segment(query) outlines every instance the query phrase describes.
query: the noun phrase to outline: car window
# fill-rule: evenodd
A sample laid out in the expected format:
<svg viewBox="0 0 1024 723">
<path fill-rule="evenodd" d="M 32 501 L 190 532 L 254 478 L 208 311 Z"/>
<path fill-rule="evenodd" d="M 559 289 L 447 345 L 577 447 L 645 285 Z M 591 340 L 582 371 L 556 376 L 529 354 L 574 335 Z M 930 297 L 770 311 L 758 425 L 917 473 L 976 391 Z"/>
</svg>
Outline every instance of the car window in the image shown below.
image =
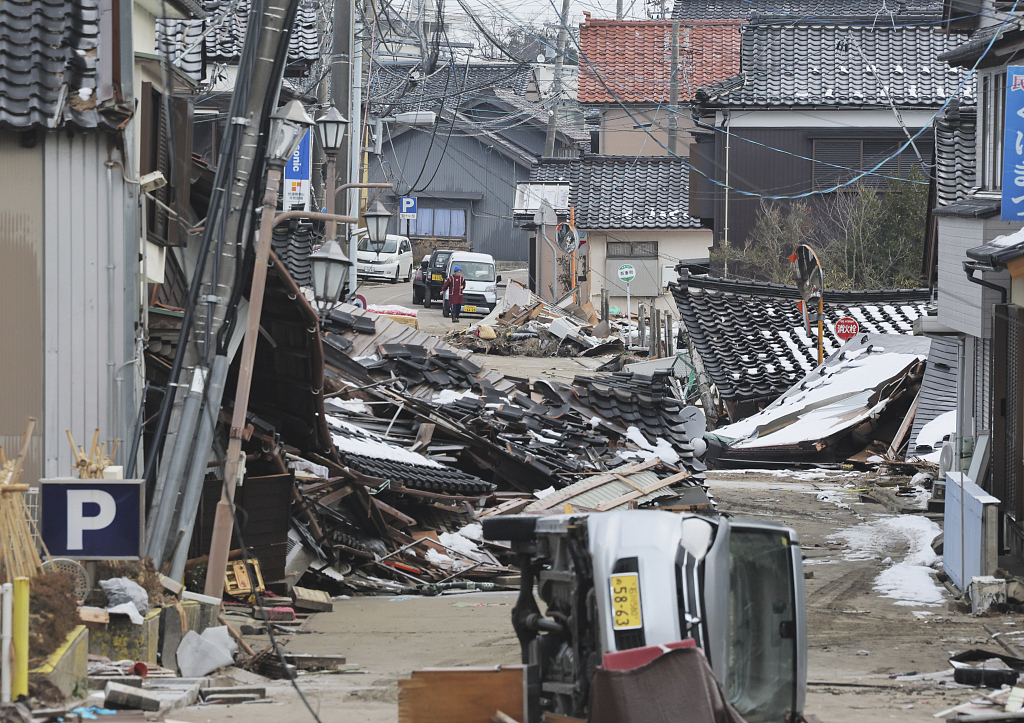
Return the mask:
<svg viewBox="0 0 1024 723">
<path fill-rule="evenodd" d="M 456 263 L 461 267 L 463 276 L 469 281 L 476 281 L 491 282 L 495 280 L 495 272 L 494 265 L 488 262 L 468 261 L 460 261 Z"/>
<path fill-rule="evenodd" d="M 388 254 L 392 254 L 396 253 L 397 243 L 395 239 L 387 239 L 380 253 Z M 371 245 L 367 237 L 363 236 L 359 241 L 358 246 L 358 251 L 377 251 Z"/>
<path fill-rule="evenodd" d="M 438 252 L 433 264 L 435 268 L 442 268 L 446 266 L 449 258 L 451 256 L 451 252 Z"/>
</svg>

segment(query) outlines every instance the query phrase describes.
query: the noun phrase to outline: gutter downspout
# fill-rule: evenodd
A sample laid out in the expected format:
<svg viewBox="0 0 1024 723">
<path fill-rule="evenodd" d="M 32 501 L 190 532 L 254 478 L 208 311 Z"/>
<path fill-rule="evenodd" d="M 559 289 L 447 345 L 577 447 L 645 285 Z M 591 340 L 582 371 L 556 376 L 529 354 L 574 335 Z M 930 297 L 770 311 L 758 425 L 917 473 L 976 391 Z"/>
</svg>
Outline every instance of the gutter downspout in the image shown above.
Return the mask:
<svg viewBox="0 0 1024 723">
<path fill-rule="evenodd" d="M 723 230 L 722 244 L 723 242 L 723 247 L 727 252 L 729 245 L 729 201 L 730 167 L 729 163 L 730 157 L 730 144 L 731 134 L 729 128 L 730 114 L 728 110 L 724 112 L 723 126 L 725 130 L 725 155 L 724 164 L 725 168 L 724 189 Z M 724 261 L 723 274 L 723 278 L 728 278 L 728 262 L 727 257 Z"/>
<path fill-rule="evenodd" d="M 973 276 L 975 270 L 979 271 L 994 270 L 994 269 L 969 261 L 964 261 L 962 265 L 969 281 L 973 283 L 995 291 L 999 292 L 1001 299 L 1000 303 L 1006 305 L 1008 297 L 1008 291 L 1005 286 Z"/>
</svg>

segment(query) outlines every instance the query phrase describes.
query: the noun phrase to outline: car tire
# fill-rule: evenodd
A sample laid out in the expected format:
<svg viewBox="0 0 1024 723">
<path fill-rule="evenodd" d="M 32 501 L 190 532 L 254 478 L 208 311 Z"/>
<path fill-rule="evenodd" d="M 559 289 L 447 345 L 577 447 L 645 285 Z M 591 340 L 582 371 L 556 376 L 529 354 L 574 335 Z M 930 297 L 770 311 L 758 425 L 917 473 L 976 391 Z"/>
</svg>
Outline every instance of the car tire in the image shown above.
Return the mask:
<svg viewBox="0 0 1024 723">
<path fill-rule="evenodd" d="M 423 305 L 425 309 L 430 309 L 432 305 L 432 300 L 431 295 L 429 289 L 425 292 L 424 298 Z"/>
<path fill-rule="evenodd" d="M 412 279 L 413 274 L 412 269 L 412 264 L 410 264 L 407 273 L 404 278 L 404 282 L 407 283 L 411 281 Z"/>
<path fill-rule="evenodd" d="M 395 274 L 393 278 L 389 279 L 389 283 L 393 284 L 397 284 L 399 282 L 400 268 L 401 267 L 396 267 Z"/>
<path fill-rule="evenodd" d="M 412 305 L 418 305 L 422 303 L 422 296 L 414 290 L 412 296 Z"/>
<path fill-rule="evenodd" d="M 447 301 L 443 301 L 442 313 L 444 317 L 450 317 L 450 307 Z"/>
</svg>

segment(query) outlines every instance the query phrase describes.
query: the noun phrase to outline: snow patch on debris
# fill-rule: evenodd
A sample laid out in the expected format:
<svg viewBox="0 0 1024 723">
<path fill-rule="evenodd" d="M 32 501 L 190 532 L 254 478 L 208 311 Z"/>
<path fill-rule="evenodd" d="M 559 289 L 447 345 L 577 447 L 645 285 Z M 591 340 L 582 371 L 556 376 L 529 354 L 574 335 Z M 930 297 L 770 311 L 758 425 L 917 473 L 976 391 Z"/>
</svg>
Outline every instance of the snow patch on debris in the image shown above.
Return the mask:
<svg viewBox="0 0 1024 723">
<path fill-rule="evenodd" d="M 325 406 L 333 408 L 343 412 L 354 413 L 370 413 L 370 410 L 366 403 L 359 399 L 342 399 L 333 397 L 325 399 Z"/>
<path fill-rule="evenodd" d="M 896 600 L 897 606 L 936 607 L 943 604 L 942 588 L 938 586 L 932 576 L 935 571 L 930 567 L 939 560 L 931 546 L 932 540 L 942 532 L 937 523 L 924 517 L 913 515 L 902 515 L 894 517 L 887 517 L 863 523 L 839 532 L 835 536 L 846 540 L 849 550 L 844 557 L 850 560 L 869 560 L 899 549 L 904 546 L 908 548 L 903 560 L 882 571 L 874 581 L 874 589 L 884 597 Z"/>
<path fill-rule="evenodd" d="M 555 493 L 556 489 L 552 486 L 542 490 L 537 490 L 533 492 L 534 496 L 539 500 L 549 496 Z"/>
<path fill-rule="evenodd" d="M 443 389 L 432 398 L 432 401 L 437 404 L 448 404 L 459 400 L 463 398 L 470 398 L 479 399 L 479 395 L 475 393 L 471 390 L 457 391 L 450 389 Z"/>
<path fill-rule="evenodd" d="M 341 433 L 332 434 L 332 440 L 341 454 L 350 454 L 432 468 L 443 468 L 443 465 L 420 454 L 387 442 L 373 434 L 336 416 L 328 415 L 326 420 Z"/>
<path fill-rule="evenodd" d="M 954 437 L 956 432 L 956 410 L 950 410 L 940 415 L 923 426 L 919 432 L 913 446 L 914 449 L 921 447 L 929 447 L 934 451 L 922 455 L 918 455 L 921 459 L 935 463 L 939 462 L 942 447 L 944 442 Z"/>
<path fill-rule="evenodd" d="M 438 552 L 432 548 L 428 548 L 425 556 L 428 562 L 443 568 L 449 568 L 453 566 L 455 561 L 449 556 Z"/>
<path fill-rule="evenodd" d="M 419 311 L 398 305 L 374 305 L 372 304 L 367 306 L 367 311 L 374 313 L 399 316 L 417 317 Z"/>
<path fill-rule="evenodd" d="M 738 422 L 718 428 L 714 432 L 717 437 L 733 440 L 733 448 L 749 448 L 795 444 L 823 439 L 884 408 L 889 399 L 880 400 L 874 407 L 867 406 L 874 391 L 900 371 L 916 361 L 923 360 L 925 355 L 910 353 L 884 353 L 883 347 L 873 346 L 870 354 L 866 349 L 849 350 L 841 361 L 831 360 L 811 374 L 762 411 Z"/>
<path fill-rule="evenodd" d="M 630 456 L 639 457 L 646 461 L 657 457 L 667 464 L 674 465 L 679 462 L 679 456 L 668 441 L 659 437 L 654 445 L 648 442 L 640 430 L 634 426 L 629 426 L 627 430 L 626 436 L 629 441 L 642 449 L 638 451 L 629 451 Z"/>
<path fill-rule="evenodd" d="M 482 552 L 474 541 L 463 535 L 461 531 L 454 533 L 441 533 L 438 539 L 443 546 L 477 562 L 488 562 L 487 556 Z"/>
</svg>

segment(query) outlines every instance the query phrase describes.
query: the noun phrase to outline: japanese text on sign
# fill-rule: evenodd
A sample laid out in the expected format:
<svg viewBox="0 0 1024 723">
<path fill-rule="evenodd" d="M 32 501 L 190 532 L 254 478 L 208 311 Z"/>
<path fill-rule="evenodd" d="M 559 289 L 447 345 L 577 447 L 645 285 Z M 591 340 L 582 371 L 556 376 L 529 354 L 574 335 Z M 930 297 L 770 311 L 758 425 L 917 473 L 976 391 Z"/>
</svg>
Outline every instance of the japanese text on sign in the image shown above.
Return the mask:
<svg viewBox="0 0 1024 723">
<path fill-rule="evenodd" d="M 1001 218 L 1005 221 L 1019 221 L 1024 219 L 1024 66 L 1011 66 L 1007 68 L 1005 110 L 1005 123 L 1003 157 L 1002 204 Z"/>
</svg>

